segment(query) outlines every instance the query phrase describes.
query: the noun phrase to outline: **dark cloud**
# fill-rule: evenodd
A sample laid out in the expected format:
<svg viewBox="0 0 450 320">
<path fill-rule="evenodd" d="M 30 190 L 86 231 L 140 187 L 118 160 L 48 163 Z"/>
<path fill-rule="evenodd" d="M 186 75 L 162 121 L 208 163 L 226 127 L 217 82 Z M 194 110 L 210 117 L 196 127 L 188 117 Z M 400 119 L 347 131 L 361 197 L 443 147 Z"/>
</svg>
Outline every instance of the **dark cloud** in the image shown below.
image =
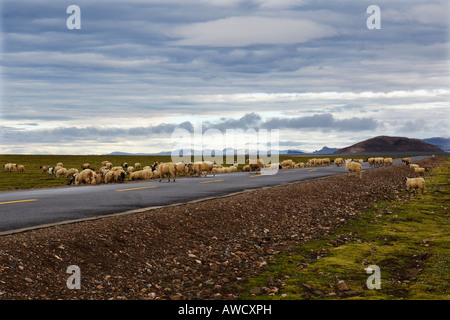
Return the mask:
<svg viewBox="0 0 450 320">
<path fill-rule="evenodd" d="M 126 139 L 135 139 L 140 137 L 151 138 L 169 137 L 173 133 L 175 129 L 184 129 L 193 134 L 195 124 L 187 121 L 179 124 L 169 124 L 165 123 L 154 126 L 128 128 L 102 127 L 87 127 L 83 128 L 75 127 L 61 127 L 53 129 L 44 129 L 28 130 L 11 127 L 0 127 L 0 134 L 4 139 L 4 144 L 11 144 L 7 142 L 22 143 L 70 142 L 79 141 L 89 141 L 98 140 L 102 142 L 125 140 Z M 245 131 L 249 129 L 267 129 L 290 130 L 305 129 L 321 131 L 325 130 L 344 131 L 357 131 L 372 130 L 377 127 L 377 122 L 369 118 L 361 118 L 335 119 L 332 114 L 326 114 L 292 118 L 273 118 L 263 121 L 260 115 L 253 113 L 249 113 L 238 119 L 228 118 L 222 118 L 218 121 L 213 123 L 209 122 L 202 123 L 202 128 L 203 132 L 209 129 L 216 129 L 225 134 L 227 129 L 241 129 Z"/>
</svg>

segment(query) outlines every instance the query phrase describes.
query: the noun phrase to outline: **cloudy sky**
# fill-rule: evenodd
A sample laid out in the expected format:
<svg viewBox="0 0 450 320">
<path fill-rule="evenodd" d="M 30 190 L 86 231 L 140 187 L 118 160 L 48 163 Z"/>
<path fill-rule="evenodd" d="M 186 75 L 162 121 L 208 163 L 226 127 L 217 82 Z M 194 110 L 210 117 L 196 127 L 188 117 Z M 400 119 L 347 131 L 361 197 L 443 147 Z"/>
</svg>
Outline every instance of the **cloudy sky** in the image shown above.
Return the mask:
<svg viewBox="0 0 450 320">
<path fill-rule="evenodd" d="M 0 153 L 102 154 L 116 151 L 146 153 L 172 150 L 176 143 L 170 136 L 177 127 L 193 132 L 193 127 L 214 128 L 224 133 L 228 129 L 279 129 L 280 149 L 311 151 L 324 147 L 343 147 L 377 135 L 405 136 L 414 138 L 449 137 L 450 65 L 450 6 L 448 1 L 400 1 L 218 0 L 131 0 L 127 1 L 109 0 L 1 0 L 1 64 Z M 68 30 L 66 8 L 74 3 L 81 8 L 81 29 Z M 381 29 L 368 29 L 366 22 L 371 15 L 366 9 L 374 4 L 380 7 Z M 211 138 L 202 143 L 210 148 L 219 144 Z"/>
</svg>

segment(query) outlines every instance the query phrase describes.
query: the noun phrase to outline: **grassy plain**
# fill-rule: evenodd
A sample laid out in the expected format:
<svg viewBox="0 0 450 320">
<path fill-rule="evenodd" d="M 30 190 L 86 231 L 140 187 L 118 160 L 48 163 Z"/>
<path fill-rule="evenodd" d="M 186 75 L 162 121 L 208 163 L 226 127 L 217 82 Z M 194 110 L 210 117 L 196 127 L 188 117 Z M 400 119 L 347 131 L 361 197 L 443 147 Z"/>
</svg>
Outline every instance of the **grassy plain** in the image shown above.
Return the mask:
<svg viewBox="0 0 450 320">
<path fill-rule="evenodd" d="M 323 238 L 312 241 L 298 247 L 293 254 L 276 256 L 268 265 L 266 272 L 250 280 L 247 284 L 247 290 L 241 299 L 287 299 L 291 300 L 312 299 L 431 299 L 450 299 L 449 291 L 450 275 L 450 222 L 449 218 L 450 198 L 450 157 L 444 163 L 433 170 L 426 178 L 426 193 L 410 195 L 405 191 L 395 200 L 378 202 L 356 220 L 342 227 L 332 234 Z M 380 289 L 370 289 L 366 286 L 369 275 L 364 268 L 373 265 L 380 267 L 381 277 Z M 279 280 L 280 287 L 276 294 L 254 294 L 254 292 L 265 292 L 256 288 L 269 288 L 275 280 Z"/>
</svg>

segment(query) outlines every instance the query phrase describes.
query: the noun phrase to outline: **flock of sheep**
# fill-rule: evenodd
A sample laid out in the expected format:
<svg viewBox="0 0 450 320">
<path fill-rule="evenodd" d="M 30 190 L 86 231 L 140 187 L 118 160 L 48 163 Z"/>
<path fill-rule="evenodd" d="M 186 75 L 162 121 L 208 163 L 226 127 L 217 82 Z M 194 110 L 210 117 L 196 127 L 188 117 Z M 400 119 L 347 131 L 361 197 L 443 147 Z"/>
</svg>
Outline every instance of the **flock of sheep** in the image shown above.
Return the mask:
<svg viewBox="0 0 450 320">
<path fill-rule="evenodd" d="M 159 179 L 160 182 L 166 176 L 169 182 L 171 178 L 175 181 L 177 176 L 196 176 L 219 173 L 232 172 L 237 172 L 237 165 L 225 168 L 208 161 L 197 162 L 185 164 L 184 162 L 172 163 L 155 162 L 151 165 L 143 167 L 141 163 L 136 163 L 132 166 L 125 162 L 118 166 L 114 166 L 110 161 L 102 161 L 100 169 L 96 170 L 88 163 L 81 164 L 81 171 L 75 168 L 66 169 L 62 162 L 57 163 L 55 167 L 49 166 L 41 166 L 42 173 L 47 173 L 59 177 L 64 176 L 71 179 L 68 184 L 80 185 L 85 184 L 91 185 L 107 183 L 123 183 L 128 175 L 130 181 L 141 180 Z"/>
<path fill-rule="evenodd" d="M 167 176 L 169 183 L 171 178 L 175 181 L 177 176 L 197 176 L 212 174 L 238 172 L 238 163 L 225 167 L 210 161 L 191 162 L 186 164 L 183 162 L 173 163 L 153 162 L 155 164 L 142 167 L 141 163 L 135 163 L 134 166 L 130 166 L 125 162 L 119 166 L 115 166 L 109 161 L 102 161 L 100 169 L 96 170 L 88 163 L 81 164 L 81 170 L 74 168 L 65 168 L 62 162 L 57 163 L 56 166 L 41 166 L 42 173 L 53 175 L 58 178 L 63 176 L 70 179 L 68 184 L 80 185 L 85 184 L 89 185 L 115 183 L 123 183 L 128 175 L 130 181 L 141 180 L 159 179 L 160 181 Z M 314 158 L 304 162 L 295 163 L 292 159 L 285 160 L 279 163 L 267 165 L 260 159 L 248 159 L 246 164 L 241 171 L 246 172 L 259 172 L 262 168 L 281 169 L 287 169 L 302 168 L 334 165 L 338 166 L 345 165 L 347 171 L 351 174 L 355 174 L 361 178 L 362 176 L 362 169 L 363 159 L 350 159 L 336 158 L 332 160 L 329 158 Z M 407 178 L 406 187 L 407 191 L 418 189 L 423 191 L 425 187 L 425 180 L 421 177 L 415 178 Z M 367 160 L 371 167 L 380 166 L 388 166 L 393 164 L 393 158 L 374 157 Z M 401 162 L 413 168 L 415 173 L 420 176 L 424 174 L 429 168 L 422 168 L 415 164 L 410 164 L 410 158 L 403 158 Z M 5 171 L 12 172 L 25 172 L 25 166 L 13 163 L 8 163 L 3 165 Z"/>
<path fill-rule="evenodd" d="M 23 165 L 18 165 L 14 163 L 8 163 L 3 165 L 5 171 L 11 172 L 15 171 L 23 173 L 24 171 L 25 173 L 25 166 Z"/>
</svg>

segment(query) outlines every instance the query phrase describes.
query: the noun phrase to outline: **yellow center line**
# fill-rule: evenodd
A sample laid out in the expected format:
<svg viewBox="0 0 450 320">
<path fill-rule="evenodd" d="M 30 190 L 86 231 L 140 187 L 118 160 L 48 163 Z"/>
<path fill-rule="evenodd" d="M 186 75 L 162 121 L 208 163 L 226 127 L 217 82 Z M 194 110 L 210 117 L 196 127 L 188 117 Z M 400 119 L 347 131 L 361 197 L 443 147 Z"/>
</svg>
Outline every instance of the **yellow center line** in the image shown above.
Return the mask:
<svg viewBox="0 0 450 320">
<path fill-rule="evenodd" d="M 146 187 L 129 188 L 127 189 L 114 190 L 119 192 L 124 191 L 138 190 L 142 189 L 155 188 L 158 186 L 148 186 Z"/>
<path fill-rule="evenodd" d="M 209 181 L 199 182 L 200 183 L 207 183 L 216 182 L 225 181 L 223 180 L 213 180 Z"/>
<path fill-rule="evenodd" d="M 248 176 L 252 178 L 254 177 L 265 176 L 262 174 L 258 174 L 260 175 L 256 175 Z"/>
<path fill-rule="evenodd" d="M 312 170 L 308 170 L 308 172 L 312 172 L 317 170 L 319 169 L 310 169 Z"/>
<path fill-rule="evenodd" d="M 34 201 L 38 201 L 38 199 L 30 199 L 26 200 L 22 200 L 12 201 L 4 202 L 0 202 L 0 204 L 5 204 L 16 203 L 29 202 Z"/>
</svg>

